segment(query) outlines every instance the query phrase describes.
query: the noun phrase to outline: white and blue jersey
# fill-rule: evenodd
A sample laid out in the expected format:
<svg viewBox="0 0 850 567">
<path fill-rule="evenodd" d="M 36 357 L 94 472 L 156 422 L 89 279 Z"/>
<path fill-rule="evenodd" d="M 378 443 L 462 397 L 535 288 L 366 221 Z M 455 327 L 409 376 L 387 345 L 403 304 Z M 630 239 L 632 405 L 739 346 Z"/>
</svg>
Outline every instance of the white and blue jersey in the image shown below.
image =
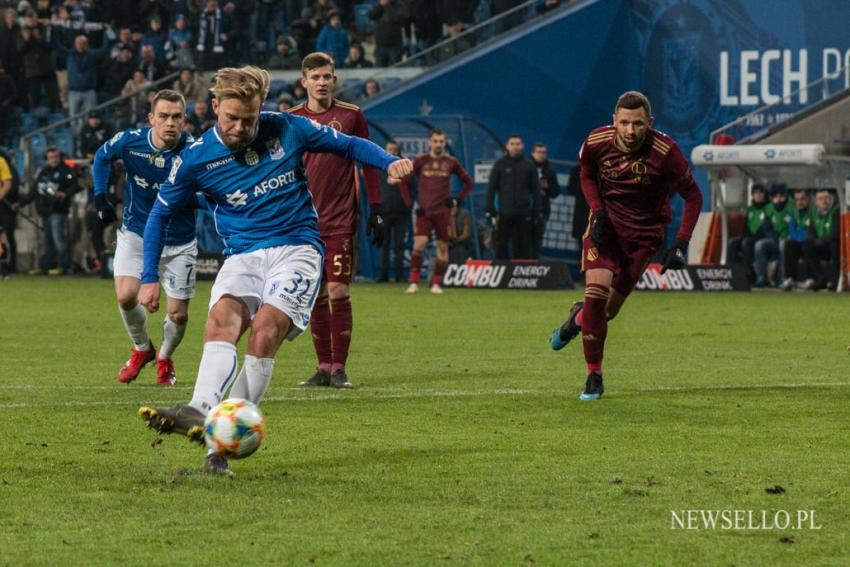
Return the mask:
<svg viewBox="0 0 850 567">
<path fill-rule="evenodd" d="M 224 255 L 230 255 L 286 245 L 313 245 L 321 254 L 324 249 L 317 226 L 317 214 L 313 206 L 302 161 L 303 152 L 330 152 L 382 170 L 398 159 L 368 140 L 344 134 L 306 118 L 286 113 L 261 112 L 254 139 L 244 149 L 232 150 L 223 143 L 218 133 L 218 126 L 209 129 L 193 143 L 188 145 L 175 161 L 149 218 L 144 235 L 144 265 L 142 283 L 157 282 L 157 267 L 163 244 L 161 240 L 165 221 L 182 208 L 195 192 L 204 193 L 208 207 L 213 213 L 216 229 L 225 244 Z"/>
<path fill-rule="evenodd" d="M 160 150 L 155 147 L 152 140 L 152 128 L 128 129 L 116 134 L 96 151 L 92 168 L 95 195 L 107 193 L 111 162 L 122 158 L 126 170 L 125 199 L 122 226 L 133 233 L 143 236 L 146 223 L 157 197 L 158 192 L 168 176 L 174 160 L 186 145 L 195 140 L 184 132 L 176 145 L 170 150 Z M 195 209 L 182 208 L 163 229 L 163 245 L 182 245 L 195 239 Z"/>
</svg>

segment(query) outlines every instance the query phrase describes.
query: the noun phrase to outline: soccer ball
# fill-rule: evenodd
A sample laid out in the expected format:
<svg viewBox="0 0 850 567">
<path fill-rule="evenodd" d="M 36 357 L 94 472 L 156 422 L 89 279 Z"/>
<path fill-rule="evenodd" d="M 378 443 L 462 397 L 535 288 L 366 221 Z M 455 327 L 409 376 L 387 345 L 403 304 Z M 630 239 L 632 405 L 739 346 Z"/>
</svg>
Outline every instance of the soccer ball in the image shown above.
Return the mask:
<svg viewBox="0 0 850 567">
<path fill-rule="evenodd" d="M 265 435 L 265 418 L 256 405 L 250 401 L 237 398 L 231 398 L 223 401 L 211 410 L 205 420 L 205 440 L 208 447 L 220 455 L 229 458 L 238 459 L 248 457 L 258 449 Z"/>
</svg>

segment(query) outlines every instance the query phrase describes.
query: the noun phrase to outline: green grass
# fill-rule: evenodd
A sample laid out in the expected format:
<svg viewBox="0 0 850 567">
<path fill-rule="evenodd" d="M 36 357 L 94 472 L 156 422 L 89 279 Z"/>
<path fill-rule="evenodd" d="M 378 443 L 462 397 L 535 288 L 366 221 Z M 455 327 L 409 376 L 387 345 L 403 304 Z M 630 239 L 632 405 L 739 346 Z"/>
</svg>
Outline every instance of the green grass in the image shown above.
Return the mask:
<svg viewBox="0 0 850 567">
<path fill-rule="evenodd" d="M 605 371 L 607 393 L 600 402 L 582 403 L 576 398 L 584 379 L 580 343 L 553 354 L 545 339 L 581 292 L 448 291 L 443 297 L 404 295 L 401 286 L 354 286 L 355 327 L 349 370 L 354 391 L 303 390 L 293 386 L 313 372 L 314 358 L 308 336 L 283 346 L 263 409 L 268 419 L 268 438 L 256 456 L 233 464 L 234 478 L 207 477 L 196 472 L 204 453 L 181 438 L 156 439 L 134 414 L 138 404 L 187 402 L 199 358 L 209 285 L 201 284 L 187 335 L 176 357 L 179 387 L 158 389 L 152 368 L 127 387 L 114 379 L 130 348 L 117 312 L 110 281 L 23 279 L 0 282 L 0 402 L 3 430 L 0 472 L 0 565 L 116 564 L 133 565 L 252 564 L 299 565 L 845 565 L 850 543 L 848 416 L 847 300 L 837 294 L 634 294 L 609 330 Z M 672 530 L 672 509 L 768 510 L 814 510 L 819 530 Z M 158 345 L 160 315 L 149 326 Z M 782 485 L 785 494 L 767 494 L 765 488 Z"/>
</svg>

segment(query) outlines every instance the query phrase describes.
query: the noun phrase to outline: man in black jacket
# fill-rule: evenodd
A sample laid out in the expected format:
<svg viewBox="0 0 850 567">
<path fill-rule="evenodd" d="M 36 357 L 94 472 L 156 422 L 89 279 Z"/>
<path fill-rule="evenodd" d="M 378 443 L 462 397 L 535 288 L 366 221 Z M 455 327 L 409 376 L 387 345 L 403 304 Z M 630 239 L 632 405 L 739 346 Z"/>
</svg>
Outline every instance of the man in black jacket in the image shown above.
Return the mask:
<svg viewBox="0 0 850 567">
<path fill-rule="evenodd" d="M 539 197 L 541 205 L 540 212 L 534 219 L 532 226 L 532 258 L 540 258 L 544 233 L 551 211 L 550 199 L 557 198 L 560 193 L 556 173 L 551 167 L 548 160 L 548 150 L 546 145 L 540 141 L 534 144 L 531 156 L 537 170 L 538 182 L 540 188 Z"/>
<path fill-rule="evenodd" d="M 523 155 L 524 146 L 521 137 L 515 133 L 508 137 L 506 144 L 506 154 L 494 163 L 490 176 L 486 211 L 489 217 L 497 217 L 497 238 L 496 259 L 531 258 L 532 220 L 540 212 L 540 193 L 537 168 L 531 160 Z M 498 194 L 498 213 L 495 204 L 495 198 Z M 507 252 L 510 243 L 511 253 Z"/>
<path fill-rule="evenodd" d="M 59 148 L 51 147 L 46 150 L 46 162 L 37 172 L 35 178 L 35 189 L 21 201 L 22 206 L 35 200 L 37 211 L 42 218 L 45 241 L 45 250 L 38 267 L 31 271 L 31 275 L 41 274 L 60 275 L 67 273 L 71 266 L 68 226 L 68 220 L 72 196 L 81 189 L 76 173 L 63 161 Z M 58 256 L 58 267 L 56 260 Z"/>
</svg>

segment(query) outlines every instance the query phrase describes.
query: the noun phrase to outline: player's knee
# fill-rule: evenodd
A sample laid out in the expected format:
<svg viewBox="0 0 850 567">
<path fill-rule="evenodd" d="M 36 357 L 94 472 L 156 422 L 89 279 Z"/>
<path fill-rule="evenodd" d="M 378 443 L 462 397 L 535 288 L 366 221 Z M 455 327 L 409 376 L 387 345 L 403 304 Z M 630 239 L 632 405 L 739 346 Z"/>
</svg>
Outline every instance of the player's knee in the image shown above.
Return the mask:
<svg viewBox="0 0 850 567">
<path fill-rule="evenodd" d="M 125 311 L 129 311 L 135 308 L 138 303 L 137 295 L 125 294 L 119 294 L 117 298 L 120 308 Z"/>
<path fill-rule="evenodd" d="M 329 284 L 327 290 L 327 295 L 332 303 L 341 301 L 348 298 L 349 294 L 349 290 L 347 285 L 341 284 Z"/>
<path fill-rule="evenodd" d="M 173 323 L 177 325 L 183 325 L 187 324 L 188 320 L 188 312 L 182 309 L 180 310 L 169 311 L 168 316 Z"/>
</svg>

